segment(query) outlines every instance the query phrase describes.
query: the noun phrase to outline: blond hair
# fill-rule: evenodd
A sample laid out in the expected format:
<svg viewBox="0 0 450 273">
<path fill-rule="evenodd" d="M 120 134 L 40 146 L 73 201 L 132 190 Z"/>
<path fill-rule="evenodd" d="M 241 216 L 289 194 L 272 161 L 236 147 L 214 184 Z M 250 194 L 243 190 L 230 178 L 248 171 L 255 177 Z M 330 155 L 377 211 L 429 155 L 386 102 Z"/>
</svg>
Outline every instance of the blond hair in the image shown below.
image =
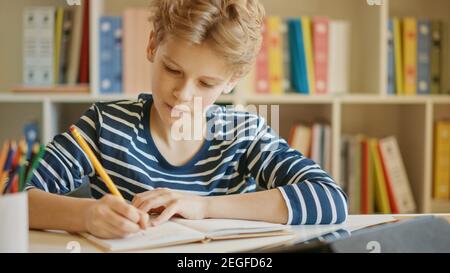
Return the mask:
<svg viewBox="0 0 450 273">
<path fill-rule="evenodd" d="M 219 55 L 224 57 L 226 62 L 234 72 L 245 74 L 249 71 L 261 47 L 261 30 L 263 26 L 264 8 L 257 0 L 151 0 L 150 8 L 152 9 L 150 20 L 153 24 L 156 40 L 159 44 L 169 34 L 195 44 L 199 45 L 207 41 Z"/>
</svg>

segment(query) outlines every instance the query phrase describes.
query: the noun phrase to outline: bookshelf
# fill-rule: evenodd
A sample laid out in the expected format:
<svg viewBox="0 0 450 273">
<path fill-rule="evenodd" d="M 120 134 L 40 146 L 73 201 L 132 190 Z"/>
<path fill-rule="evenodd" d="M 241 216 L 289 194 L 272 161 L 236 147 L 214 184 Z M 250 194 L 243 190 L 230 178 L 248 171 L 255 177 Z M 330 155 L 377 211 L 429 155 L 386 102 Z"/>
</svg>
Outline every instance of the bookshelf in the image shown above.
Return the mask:
<svg viewBox="0 0 450 273">
<path fill-rule="evenodd" d="M 332 129 L 332 169 L 328 170 L 337 180 L 340 176 L 340 161 L 339 148 L 343 135 L 362 133 L 372 137 L 380 137 L 393 135 L 397 137 L 417 206 L 417 212 L 450 212 L 450 201 L 437 201 L 432 198 L 433 135 L 434 121 L 442 119 L 450 119 L 450 96 L 441 95 L 419 96 L 387 96 L 387 21 L 390 16 L 404 16 L 408 15 L 442 20 L 447 27 L 450 23 L 450 0 L 383 0 L 381 5 L 368 5 L 366 0 L 301 0 L 297 1 L 283 0 L 261 0 L 269 15 L 276 15 L 284 17 L 324 15 L 334 19 L 344 19 L 350 21 L 352 26 L 350 84 L 348 92 L 342 95 L 313 96 L 288 93 L 281 95 L 257 95 L 247 90 L 236 89 L 233 94 L 221 96 L 218 103 L 241 105 L 279 105 L 280 113 L 279 134 L 287 139 L 291 126 L 296 122 L 324 121 L 330 124 Z M 23 124 L 31 120 L 36 120 L 41 128 L 41 138 L 45 141 L 50 140 L 54 134 L 66 129 L 72 123 L 94 102 L 134 97 L 119 95 L 100 95 L 98 91 L 99 68 L 97 63 L 99 42 L 98 37 L 98 18 L 102 15 L 121 15 L 124 8 L 132 6 L 147 7 L 148 0 L 92 0 L 90 16 L 91 43 L 90 86 L 91 92 L 87 94 L 19 94 L 9 92 L 14 87 L 21 83 L 22 71 L 22 12 L 25 6 L 65 5 L 65 0 L 17 0 L 7 4 L 0 0 L 0 29 L 8 36 L 0 51 L 0 126 L 10 129 L 0 131 L 0 141 L 9 138 L 18 138 L 22 131 Z M 447 28 L 442 41 L 442 76 L 442 85 L 445 90 L 450 90 L 450 46 Z M 14 116 L 14 121 L 7 117 Z"/>
</svg>

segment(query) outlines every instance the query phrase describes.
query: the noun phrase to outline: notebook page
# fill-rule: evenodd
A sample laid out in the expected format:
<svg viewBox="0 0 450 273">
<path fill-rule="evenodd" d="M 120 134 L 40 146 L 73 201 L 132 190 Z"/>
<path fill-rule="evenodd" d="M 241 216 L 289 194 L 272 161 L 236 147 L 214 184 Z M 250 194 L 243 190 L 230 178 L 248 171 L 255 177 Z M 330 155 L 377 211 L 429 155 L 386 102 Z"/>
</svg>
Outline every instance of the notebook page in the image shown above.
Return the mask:
<svg viewBox="0 0 450 273">
<path fill-rule="evenodd" d="M 290 229 L 290 226 L 259 221 L 238 220 L 232 219 L 213 219 L 191 220 L 184 219 L 178 218 L 173 218 L 172 221 L 183 225 L 199 231 L 206 235 L 206 237 L 210 237 L 232 235 L 238 234 L 259 233 L 265 232 L 285 230 Z"/>
<path fill-rule="evenodd" d="M 147 249 L 164 246 L 186 243 L 190 242 L 199 241 L 206 237 L 200 232 L 170 221 L 154 227 L 149 227 L 144 231 L 133 234 L 121 239 L 102 239 L 87 233 L 80 234 L 97 245 L 98 245 L 109 251 L 121 251 L 135 249 Z"/>
</svg>

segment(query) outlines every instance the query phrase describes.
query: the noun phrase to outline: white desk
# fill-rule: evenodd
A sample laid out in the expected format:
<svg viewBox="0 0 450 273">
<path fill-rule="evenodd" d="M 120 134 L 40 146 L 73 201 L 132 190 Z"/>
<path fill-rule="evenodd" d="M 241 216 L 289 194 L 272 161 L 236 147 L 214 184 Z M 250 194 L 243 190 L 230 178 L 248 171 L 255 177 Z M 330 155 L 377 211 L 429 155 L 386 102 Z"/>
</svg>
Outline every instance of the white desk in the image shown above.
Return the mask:
<svg viewBox="0 0 450 273">
<path fill-rule="evenodd" d="M 293 235 L 258 238 L 216 241 L 212 241 L 208 243 L 195 243 L 144 250 L 133 252 L 141 252 L 188 253 L 221 253 L 241 251 L 267 246 L 290 241 L 305 241 L 330 232 L 340 229 L 345 229 L 351 232 L 362 228 L 384 222 L 393 221 L 400 218 L 405 218 L 414 217 L 418 215 L 350 215 L 345 224 L 335 225 L 309 226 L 292 226 Z M 63 232 L 30 231 L 29 236 L 29 252 L 38 252 L 67 253 L 78 250 L 83 253 L 89 253 L 102 252 L 102 249 L 78 235 L 70 234 Z M 450 217 L 447 213 L 444 217 Z"/>
</svg>

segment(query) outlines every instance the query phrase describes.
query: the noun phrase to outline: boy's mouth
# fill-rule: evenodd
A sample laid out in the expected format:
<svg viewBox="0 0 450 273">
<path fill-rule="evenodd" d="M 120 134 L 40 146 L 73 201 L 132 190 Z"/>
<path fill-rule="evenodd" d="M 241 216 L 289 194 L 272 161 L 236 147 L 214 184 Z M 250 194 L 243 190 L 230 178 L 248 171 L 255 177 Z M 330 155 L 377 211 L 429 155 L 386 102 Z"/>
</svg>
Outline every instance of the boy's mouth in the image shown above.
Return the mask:
<svg viewBox="0 0 450 273">
<path fill-rule="evenodd" d="M 187 106 L 176 105 L 175 107 L 174 107 L 167 103 L 165 103 L 165 105 L 169 111 L 170 112 L 174 111 L 174 113 L 189 113 Z"/>
</svg>

